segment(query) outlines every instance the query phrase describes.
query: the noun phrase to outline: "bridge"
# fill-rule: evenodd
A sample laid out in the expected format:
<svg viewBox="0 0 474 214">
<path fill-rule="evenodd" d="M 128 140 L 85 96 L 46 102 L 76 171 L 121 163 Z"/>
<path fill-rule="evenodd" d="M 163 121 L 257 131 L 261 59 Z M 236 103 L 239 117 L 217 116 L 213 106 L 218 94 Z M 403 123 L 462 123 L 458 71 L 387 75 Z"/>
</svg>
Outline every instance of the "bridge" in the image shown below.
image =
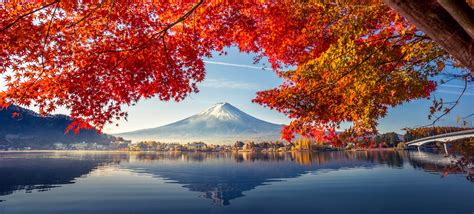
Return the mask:
<svg viewBox="0 0 474 214">
<path fill-rule="evenodd" d="M 454 141 L 456 140 L 470 138 L 474 138 L 474 129 L 470 130 L 467 130 L 436 135 L 428 137 L 417 139 L 406 143 L 407 146 L 417 146 L 418 148 L 423 145 L 428 143 L 435 142 L 440 142 L 444 143 L 444 148 L 446 153 L 447 153 L 446 142 Z"/>
</svg>

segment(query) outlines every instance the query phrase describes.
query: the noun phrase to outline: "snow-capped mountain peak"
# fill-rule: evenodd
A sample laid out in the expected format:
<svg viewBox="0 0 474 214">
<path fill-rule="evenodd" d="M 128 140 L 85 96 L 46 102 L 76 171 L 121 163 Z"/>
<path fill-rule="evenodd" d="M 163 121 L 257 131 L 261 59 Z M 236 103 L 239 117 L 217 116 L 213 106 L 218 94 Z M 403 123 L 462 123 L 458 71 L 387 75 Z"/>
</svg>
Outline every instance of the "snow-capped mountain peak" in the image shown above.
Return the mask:
<svg viewBox="0 0 474 214">
<path fill-rule="evenodd" d="M 179 121 L 166 125 L 149 129 L 144 129 L 115 135 L 136 141 L 141 140 L 155 140 L 167 142 L 179 142 L 202 141 L 217 143 L 233 143 L 237 140 L 249 140 L 253 141 L 272 140 L 278 140 L 280 137 L 280 132 L 282 125 L 270 123 L 259 119 L 249 115 L 228 103 L 218 103 L 197 114 Z"/>
<path fill-rule="evenodd" d="M 240 120 L 245 119 L 247 115 L 246 114 L 230 104 L 225 102 L 221 102 L 223 103 L 218 103 L 214 105 L 202 112 L 197 115 L 200 118 L 226 120 Z"/>
</svg>

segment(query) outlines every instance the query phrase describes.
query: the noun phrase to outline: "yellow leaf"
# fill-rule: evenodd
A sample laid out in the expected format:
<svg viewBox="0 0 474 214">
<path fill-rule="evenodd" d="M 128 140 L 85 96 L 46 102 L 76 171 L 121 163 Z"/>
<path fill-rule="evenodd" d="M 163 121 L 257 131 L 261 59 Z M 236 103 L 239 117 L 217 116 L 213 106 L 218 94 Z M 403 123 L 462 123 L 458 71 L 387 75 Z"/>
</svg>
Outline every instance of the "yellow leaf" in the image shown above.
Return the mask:
<svg viewBox="0 0 474 214">
<path fill-rule="evenodd" d="M 437 64 L 437 67 L 438 71 L 442 71 L 445 67 L 445 63 L 443 61 L 439 61 L 435 64 Z"/>
</svg>

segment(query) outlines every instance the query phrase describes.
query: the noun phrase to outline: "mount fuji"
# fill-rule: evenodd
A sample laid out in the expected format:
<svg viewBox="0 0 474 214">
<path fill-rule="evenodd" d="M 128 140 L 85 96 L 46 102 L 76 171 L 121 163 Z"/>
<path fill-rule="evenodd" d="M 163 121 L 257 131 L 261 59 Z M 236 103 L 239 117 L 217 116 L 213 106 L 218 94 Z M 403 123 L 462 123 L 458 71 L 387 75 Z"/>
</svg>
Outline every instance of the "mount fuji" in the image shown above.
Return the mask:
<svg viewBox="0 0 474 214">
<path fill-rule="evenodd" d="M 233 143 L 237 140 L 249 140 L 257 142 L 259 141 L 280 140 L 280 132 L 283 126 L 261 120 L 249 115 L 228 103 L 218 103 L 197 114 L 182 120 L 166 125 L 154 128 L 138 130 L 114 135 L 135 141 L 146 140 L 154 140 L 164 142 L 175 142 L 184 143 L 194 141 L 202 141 L 210 143 L 225 144 Z"/>
</svg>

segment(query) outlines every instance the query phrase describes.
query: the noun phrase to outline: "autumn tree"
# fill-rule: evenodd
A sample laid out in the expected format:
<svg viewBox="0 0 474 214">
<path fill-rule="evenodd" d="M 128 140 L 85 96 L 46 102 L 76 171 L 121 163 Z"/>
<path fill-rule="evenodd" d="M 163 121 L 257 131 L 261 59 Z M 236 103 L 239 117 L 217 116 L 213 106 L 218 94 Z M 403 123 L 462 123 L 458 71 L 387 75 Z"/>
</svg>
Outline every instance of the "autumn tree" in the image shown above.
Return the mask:
<svg viewBox="0 0 474 214">
<path fill-rule="evenodd" d="M 343 122 L 352 122 L 355 130 L 358 134 L 363 134 L 376 132 L 377 119 L 386 115 L 388 107 L 397 105 L 415 99 L 428 97 L 437 85 L 429 77 L 436 75 L 443 70 L 445 63 L 452 60 L 449 55 L 430 39 L 391 9 L 381 4 L 364 7 L 359 7 L 351 5 L 336 5 L 325 5 L 324 11 L 331 17 L 332 22 L 319 25 L 319 29 L 325 29 L 332 40 L 327 46 L 316 55 L 299 61 L 297 70 L 285 71 L 280 74 L 287 81 L 278 88 L 257 93 L 255 101 L 284 113 L 294 119 L 283 131 L 283 135 L 291 139 L 294 132 L 315 137 L 328 136 L 326 131 L 333 132 Z"/>
<path fill-rule="evenodd" d="M 274 70 L 286 81 L 280 87 L 258 93 L 254 101 L 284 113 L 294 120 L 282 132 L 284 138 L 290 140 L 296 132 L 307 137 L 335 136 L 335 129 L 343 122 L 352 122 L 356 133 L 376 133 L 377 119 L 386 115 L 388 107 L 415 99 L 428 97 L 437 85 L 429 78 L 441 72 L 447 63 L 463 67 L 431 39 L 386 5 L 379 3 L 363 7 L 346 3 L 325 3 L 321 1 L 212 1 L 196 0 L 137 2 L 114 0 L 90 1 L 55 0 L 22 3 L 6 2 L 0 5 L 0 70 L 5 80 L 5 88 L 0 93 L 0 104 L 36 105 L 42 115 L 51 113 L 59 106 L 69 109 L 75 121 L 69 128 L 76 130 L 90 125 L 101 129 L 106 124 L 127 116 L 121 108 L 125 105 L 133 105 L 140 100 L 155 97 L 164 101 L 172 100 L 179 101 L 191 93 L 198 92 L 197 84 L 205 78 L 203 58 L 212 56 L 213 52 L 224 53 L 224 47 L 237 46 L 241 51 L 256 53 L 256 60 L 267 58 Z"/>
</svg>

